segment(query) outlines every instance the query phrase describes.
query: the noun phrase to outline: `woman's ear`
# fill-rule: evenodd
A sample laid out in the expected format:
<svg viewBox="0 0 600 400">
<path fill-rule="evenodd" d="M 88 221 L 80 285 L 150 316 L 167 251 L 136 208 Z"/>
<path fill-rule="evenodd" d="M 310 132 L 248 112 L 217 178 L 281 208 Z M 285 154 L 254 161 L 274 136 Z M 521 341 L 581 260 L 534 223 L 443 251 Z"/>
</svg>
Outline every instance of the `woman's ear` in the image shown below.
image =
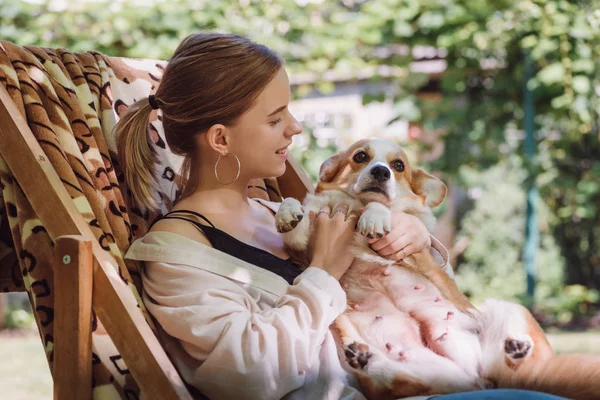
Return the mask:
<svg viewBox="0 0 600 400">
<path fill-rule="evenodd" d="M 411 186 L 414 193 L 424 198 L 424 205 L 431 208 L 436 207 L 441 204 L 445 197 L 447 192 L 447 187 L 441 180 L 436 177 L 425 172 L 422 169 L 418 168 L 412 171 L 412 175 Z"/>
<path fill-rule="evenodd" d="M 228 153 L 228 149 L 229 141 L 227 134 L 227 129 L 224 125 L 220 124 L 215 124 L 209 128 L 206 135 L 206 139 L 209 146 L 214 150 L 223 156 L 224 156 Z"/>
<path fill-rule="evenodd" d="M 321 165 L 319 175 L 319 181 L 324 182 L 331 182 L 339 170 L 342 158 L 340 154 L 335 154 L 329 158 Z"/>
</svg>

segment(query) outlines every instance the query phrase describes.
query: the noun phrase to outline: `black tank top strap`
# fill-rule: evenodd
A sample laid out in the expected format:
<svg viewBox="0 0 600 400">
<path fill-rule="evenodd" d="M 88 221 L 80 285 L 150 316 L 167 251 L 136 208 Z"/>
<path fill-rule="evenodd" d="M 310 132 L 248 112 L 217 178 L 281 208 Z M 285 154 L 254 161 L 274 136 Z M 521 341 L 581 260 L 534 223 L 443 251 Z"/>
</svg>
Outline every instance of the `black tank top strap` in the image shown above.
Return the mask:
<svg viewBox="0 0 600 400">
<path fill-rule="evenodd" d="M 195 221 L 188 218 L 182 217 L 178 217 L 172 214 L 177 214 L 181 213 L 186 214 L 190 214 L 200 218 L 209 224 L 211 227 L 216 229 L 215 225 L 203 215 L 197 212 L 191 210 L 187 210 L 174 210 L 165 214 L 162 216 L 154 220 L 149 227 L 148 230 L 150 230 L 155 223 L 162 219 L 179 219 L 188 221 L 202 226 Z"/>
</svg>

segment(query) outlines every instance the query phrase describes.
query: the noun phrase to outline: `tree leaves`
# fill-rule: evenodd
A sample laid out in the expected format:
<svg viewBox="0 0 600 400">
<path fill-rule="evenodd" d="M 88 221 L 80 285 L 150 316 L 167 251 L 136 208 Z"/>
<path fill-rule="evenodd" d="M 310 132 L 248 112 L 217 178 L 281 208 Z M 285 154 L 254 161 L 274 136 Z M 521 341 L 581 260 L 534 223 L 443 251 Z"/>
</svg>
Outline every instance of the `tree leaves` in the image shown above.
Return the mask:
<svg viewBox="0 0 600 400">
<path fill-rule="evenodd" d="M 199 31 L 217 31 L 243 34 L 270 47 L 282 56 L 291 76 L 310 71 L 315 80 L 297 87 L 297 95 L 317 88 L 327 93 L 334 85 L 323 77 L 332 72 L 349 76 L 371 71 L 396 71 L 390 84 L 397 117 L 413 120 L 427 129 L 443 130 L 446 152 L 430 166 L 456 175 L 460 167 L 466 165 L 483 170 L 502 162 L 512 155 L 522 157 L 524 115 L 523 94 L 526 84 L 534 91 L 538 153 L 534 163 L 524 162 L 531 171 L 537 171 L 541 195 L 556 217 L 556 237 L 573 268 L 582 267 L 568 273 L 569 279 L 596 279 L 592 284 L 600 287 L 600 194 L 596 182 L 600 181 L 600 69 L 600 1 L 530 0 L 499 0 L 492 2 L 477 0 L 377 0 L 364 1 L 252 0 L 181 0 L 137 2 L 66 2 L 64 9 L 54 10 L 43 4 L 12 0 L 0 0 L 0 37 L 18 44 L 68 48 L 73 51 L 97 50 L 110 55 L 167 59 L 185 35 Z M 443 94 L 442 99 L 431 102 L 419 100 L 417 95 L 428 83 L 425 74 L 417 75 L 409 71 L 415 57 L 431 62 L 443 57 L 447 67 L 435 85 Z M 526 54 L 534 62 L 535 76 L 525 83 L 523 61 Z M 568 251 L 585 239 L 590 245 L 584 251 Z"/>
<path fill-rule="evenodd" d="M 561 85 L 564 81 L 565 75 L 565 68 L 561 62 L 555 62 L 543 68 L 538 72 L 537 77 L 542 84 L 549 85 L 561 83 Z"/>
</svg>

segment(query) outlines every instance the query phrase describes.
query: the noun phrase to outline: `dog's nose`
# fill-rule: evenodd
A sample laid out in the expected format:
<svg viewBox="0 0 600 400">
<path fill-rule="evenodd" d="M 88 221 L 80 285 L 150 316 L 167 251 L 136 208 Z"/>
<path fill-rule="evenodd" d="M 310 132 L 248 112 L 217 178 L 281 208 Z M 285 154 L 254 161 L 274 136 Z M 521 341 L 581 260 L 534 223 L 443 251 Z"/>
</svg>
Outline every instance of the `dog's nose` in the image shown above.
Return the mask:
<svg viewBox="0 0 600 400">
<path fill-rule="evenodd" d="M 377 166 L 376 166 L 371 169 L 371 173 L 375 179 L 379 182 L 383 182 L 388 180 L 390 177 L 390 173 L 389 169 L 383 166 L 379 165 Z"/>
</svg>

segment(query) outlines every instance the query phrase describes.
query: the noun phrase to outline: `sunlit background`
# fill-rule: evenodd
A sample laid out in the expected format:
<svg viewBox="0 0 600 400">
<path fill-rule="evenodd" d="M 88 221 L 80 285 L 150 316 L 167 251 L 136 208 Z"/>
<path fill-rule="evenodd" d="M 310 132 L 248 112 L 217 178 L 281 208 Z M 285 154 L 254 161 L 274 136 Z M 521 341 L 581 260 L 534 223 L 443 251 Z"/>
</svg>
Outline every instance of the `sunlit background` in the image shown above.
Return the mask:
<svg viewBox="0 0 600 400">
<path fill-rule="evenodd" d="M 388 138 L 402 143 L 412 159 L 443 179 L 450 189 L 448 198 L 436 212 L 439 218 L 435 234 L 450 250 L 459 285 L 475 301 L 492 296 L 520 302 L 531 308 L 560 352 L 600 352 L 600 143 L 600 1 L 526 0 L 466 1 L 400 0 L 232 0 L 38 1 L 0 0 L 0 38 L 23 46 L 64 47 L 75 52 L 94 50 L 110 55 L 167 60 L 182 38 L 195 31 L 216 31 L 243 34 L 272 48 L 285 59 L 295 98 L 290 108 L 304 126 L 304 133 L 295 138 L 293 153 L 314 181 L 323 160 L 357 139 L 374 136 Z M 0 391 L 2 399 L 52 398 L 51 379 L 26 294 L 0 295 Z"/>
</svg>

